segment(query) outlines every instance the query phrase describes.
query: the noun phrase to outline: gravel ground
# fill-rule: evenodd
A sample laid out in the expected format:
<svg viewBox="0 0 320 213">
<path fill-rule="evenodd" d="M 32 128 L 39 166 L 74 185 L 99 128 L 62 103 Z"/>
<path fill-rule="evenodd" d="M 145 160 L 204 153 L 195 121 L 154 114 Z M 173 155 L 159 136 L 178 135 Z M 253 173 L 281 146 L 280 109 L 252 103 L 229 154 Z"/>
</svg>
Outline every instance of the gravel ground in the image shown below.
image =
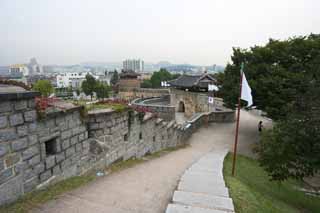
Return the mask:
<svg viewBox="0 0 320 213">
<path fill-rule="evenodd" d="M 85 186 L 70 192 L 64 194 L 58 199 L 49 202 L 33 212 L 50 212 L 54 213 L 59 212 L 63 213 L 76 212 L 87 212 L 94 213 L 98 212 L 121 213 L 163 213 L 167 206 L 177 185 L 179 178 L 188 167 L 206 153 L 214 149 L 221 150 L 227 148 L 231 151 L 233 148 L 235 123 L 212 124 L 207 128 L 203 127 L 190 138 L 191 146 L 172 152 L 161 157 L 146 162 L 125 170 L 105 176 Z M 270 125 L 270 122 L 258 116 L 242 110 L 241 117 L 238 152 L 250 156 L 254 156 L 251 151 L 253 144 L 258 142 L 258 137 L 257 126 L 259 120 L 263 120 L 266 126 Z"/>
</svg>

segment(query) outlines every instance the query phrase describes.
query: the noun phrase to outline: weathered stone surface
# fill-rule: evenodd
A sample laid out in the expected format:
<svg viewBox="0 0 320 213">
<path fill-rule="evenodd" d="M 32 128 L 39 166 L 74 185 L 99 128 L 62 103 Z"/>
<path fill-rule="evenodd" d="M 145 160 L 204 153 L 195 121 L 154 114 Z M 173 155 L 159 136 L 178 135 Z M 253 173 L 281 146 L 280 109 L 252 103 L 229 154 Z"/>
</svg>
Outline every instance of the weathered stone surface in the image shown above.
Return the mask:
<svg viewBox="0 0 320 213">
<path fill-rule="evenodd" d="M 9 152 L 9 148 L 7 144 L 3 143 L 0 143 L 0 157 L 2 157 Z"/>
<path fill-rule="evenodd" d="M 1 172 L 4 168 L 4 163 L 3 159 L 0 159 L 0 170 Z"/>
<path fill-rule="evenodd" d="M 20 101 L 16 101 L 14 104 L 15 111 L 16 110 L 22 110 L 27 108 L 27 101 L 25 100 L 18 100 Z"/>
<path fill-rule="evenodd" d="M 30 123 L 29 126 L 29 132 L 31 133 L 35 133 L 37 130 L 37 123 Z"/>
<path fill-rule="evenodd" d="M 52 169 L 53 175 L 57 175 L 61 174 L 62 170 L 61 172 L 61 169 L 59 165 L 57 165 Z"/>
<path fill-rule="evenodd" d="M 24 118 L 26 122 L 31 122 L 36 120 L 37 116 L 37 114 L 35 110 L 31 110 L 31 111 L 24 112 Z"/>
<path fill-rule="evenodd" d="M 40 182 L 43 182 L 48 179 L 52 176 L 51 170 L 48 170 L 44 172 L 45 173 L 40 174 Z"/>
<path fill-rule="evenodd" d="M 66 139 L 62 141 L 61 144 L 63 150 L 67 149 L 70 145 L 70 140 L 68 139 Z"/>
<path fill-rule="evenodd" d="M 34 166 L 33 170 L 35 174 L 38 174 L 44 171 L 45 170 L 45 166 L 44 163 L 39 163 L 38 165 Z"/>
<path fill-rule="evenodd" d="M 20 196 L 23 194 L 23 179 L 22 175 L 20 175 L 13 178 L 12 178 L 7 182 L 1 185 L 0 186 L 0 205 L 3 204 L 11 202 L 15 200 Z"/>
<path fill-rule="evenodd" d="M 45 163 L 46 165 L 46 169 L 48 169 L 54 166 L 55 164 L 55 157 L 53 154 L 52 156 L 48 156 L 46 159 Z"/>
<path fill-rule="evenodd" d="M 193 206 L 199 206 L 210 209 L 214 209 L 226 211 L 234 211 L 234 208 L 233 203 L 231 198 L 222 197 L 216 196 L 212 196 L 200 193 L 196 193 L 179 191 L 175 191 L 174 194 L 173 198 L 173 202 L 176 203 Z"/>
<path fill-rule="evenodd" d="M 29 148 L 22 152 L 22 156 L 23 160 L 25 160 L 29 159 L 35 155 L 39 154 L 39 147 L 36 145 L 30 147 Z"/>
<path fill-rule="evenodd" d="M 3 102 L 0 102 L 0 113 L 7 112 L 8 112 L 12 111 L 11 102 L 7 101 Z"/>
<path fill-rule="evenodd" d="M 72 163 L 70 159 L 64 159 L 66 160 L 62 161 L 61 165 L 61 169 L 64 171 L 70 167 Z"/>
<path fill-rule="evenodd" d="M 67 131 L 63 131 L 61 134 L 61 139 L 63 140 L 67 138 L 71 137 L 72 133 L 72 131 L 70 130 L 65 130 Z"/>
<path fill-rule="evenodd" d="M 31 179 L 24 183 L 24 193 L 26 193 L 32 191 L 39 183 L 39 178 L 37 177 L 35 177 Z"/>
<path fill-rule="evenodd" d="M 81 143 L 77 143 L 79 144 L 76 144 L 76 152 L 80 152 L 82 150 L 82 146 Z"/>
<path fill-rule="evenodd" d="M 76 147 L 72 146 L 66 150 L 66 157 L 68 157 L 74 154 L 75 154 L 75 148 Z"/>
<path fill-rule="evenodd" d="M 19 162 L 20 158 L 20 155 L 17 153 L 13 153 L 8 155 L 5 157 L 5 163 L 7 168 L 8 168 Z"/>
<path fill-rule="evenodd" d="M 0 185 L 7 181 L 12 175 L 13 177 L 13 169 L 11 168 L 7 168 L 9 169 L 6 169 L 0 172 Z"/>
<path fill-rule="evenodd" d="M 0 128 L 3 128 L 7 127 L 8 123 L 8 121 L 7 116 L 0 116 Z"/>
<path fill-rule="evenodd" d="M 28 144 L 28 141 L 26 137 L 24 138 L 23 138 L 16 140 L 11 143 L 12 149 L 13 151 L 17 151 L 27 148 Z"/>
<path fill-rule="evenodd" d="M 70 140 L 71 145 L 75 145 L 78 141 L 78 136 L 73 136 Z"/>
<path fill-rule="evenodd" d="M 18 114 L 14 114 L 9 116 L 10 124 L 12 126 L 16 126 L 24 123 L 24 122 L 23 118 L 22 113 L 16 113 Z"/>
<path fill-rule="evenodd" d="M 19 174 L 25 171 L 28 167 L 28 166 L 26 162 L 22 162 L 20 161 L 19 163 L 15 165 L 14 169 L 16 174 Z"/>
<path fill-rule="evenodd" d="M 38 138 L 36 134 L 32 135 L 29 135 L 28 137 L 29 141 L 29 145 L 33 145 L 37 143 L 38 142 Z"/>
<path fill-rule="evenodd" d="M 199 207 L 195 207 L 186 205 L 176 204 L 169 204 L 167 208 L 165 213 L 227 213 L 224 211 L 217 210 L 204 208 Z"/>
<path fill-rule="evenodd" d="M 15 128 L 7 128 L 5 129 L 0 129 L 0 142 L 4 141 L 8 141 L 16 139 L 19 136 L 17 136 Z"/>
<path fill-rule="evenodd" d="M 28 135 L 28 125 L 22 125 L 17 127 L 17 132 L 18 136 L 22 137 Z"/>
<path fill-rule="evenodd" d="M 58 163 L 64 160 L 65 158 L 65 154 L 66 153 L 62 152 L 56 155 L 56 162 Z"/>
<path fill-rule="evenodd" d="M 28 161 L 29 165 L 33 166 L 39 163 L 40 163 L 41 159 L 40 155 L 38 154 L 34 156 L 29 160 Z"/>
</svg>

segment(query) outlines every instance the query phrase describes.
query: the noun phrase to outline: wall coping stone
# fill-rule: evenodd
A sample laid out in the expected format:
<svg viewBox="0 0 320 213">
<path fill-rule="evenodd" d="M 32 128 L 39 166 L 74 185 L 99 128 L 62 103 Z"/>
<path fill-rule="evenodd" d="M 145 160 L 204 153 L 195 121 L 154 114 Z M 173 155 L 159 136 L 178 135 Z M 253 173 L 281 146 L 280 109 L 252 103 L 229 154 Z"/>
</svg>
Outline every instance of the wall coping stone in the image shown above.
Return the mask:
<svg viewBox="0 0 320 213">
<path fill-rule="evenodd" d="M 40 93 L 35 91 L 22 91 L 20 92 L 12 92 L 4 93 L 0 93 L 0 100 L 5 101 L 14 100 L 27 99 L 31 99 L 37 96 L 40 96 Z"/>
</svg>

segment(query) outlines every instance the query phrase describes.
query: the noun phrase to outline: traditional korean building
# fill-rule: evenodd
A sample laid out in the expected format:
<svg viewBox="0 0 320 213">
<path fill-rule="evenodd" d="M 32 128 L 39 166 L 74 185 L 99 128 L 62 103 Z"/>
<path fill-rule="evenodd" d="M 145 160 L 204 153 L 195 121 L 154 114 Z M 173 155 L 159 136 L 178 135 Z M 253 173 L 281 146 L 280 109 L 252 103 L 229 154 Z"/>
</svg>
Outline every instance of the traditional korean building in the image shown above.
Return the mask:
<svg viewBox="0 0 320 213">
<path fill-rule="evenodd" d="M 123 88 L 140 88 L 140 86 L 141 82 L 139 78 L 140 74 L 137 73 L 133 71 L 122 71 L 120 74 L 120 79 L 118 85 L 120 89 Z"/>
<path fill-rule="evenodd" d="M 210 84 L 214 84 L 215 86 L 217 82 L 215 78 L 214 78 L 210 75 L 206 73 L 205 73 L 201 75 L 183 75 L 176 79 L 171 81 L 169 81 L 170 86 L 174 88 L 187 91 L 200 92 L 207 92 L 208 90 L 208 85 Z"/>
</svg>

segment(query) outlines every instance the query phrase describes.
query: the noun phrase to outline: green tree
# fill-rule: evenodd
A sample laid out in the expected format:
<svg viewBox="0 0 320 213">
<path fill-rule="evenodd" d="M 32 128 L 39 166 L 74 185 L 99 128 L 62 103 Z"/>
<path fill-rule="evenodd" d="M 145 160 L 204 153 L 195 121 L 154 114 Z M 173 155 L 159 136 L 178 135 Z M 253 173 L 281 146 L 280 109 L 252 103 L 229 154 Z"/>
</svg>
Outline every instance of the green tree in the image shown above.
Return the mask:
<svg viewBox="0 0 320 213">
<path fill-rule="evenodd" d="M 320 35 L 310 34 L 312 35 L 291 38 L 283 41 L 270 39 L 268 43 L 264 46 L 255 46 L 248 49 L 233 48 L 232 63 L 227 65 L 221 91 L 225 102 L 227 106 L 234 108 L 239 94 L 239 88 L 240 66 L 241 62 L 245 63 L 245 73 L 252 90 L 254 104 L 260 109 L 266 112 L 268 116 L 274 120 L 275 124 L 273 130 L 264 133 L 259 150 L 261 164 L 271 176 L 273 180 L 284 180 L 290 178 L 301 178 L 312 175 L 316 172 L 320 170 L 319 149 L 320 145 L 319 135 L 320 135 L 319 113 L 320 104 L 318 100 L 320 99 Z"/>
<path fill-rule="evenodd" d="M 110 80 L 110 84 L 114 86 L 115 85 L 118 83 L 119 79 L 119 75 L 117 71 L 115 70 Z"/>
<path fill-rule="evenodd" d="M 92 75 L 88 74 L 86 75 L 86 79 L 83 81 L 81 86 L 82 90 L 86 95 L 90 95 L 91 97 L 91 99 L 92 101 L 93 91 L 94 93 L 97 85 L 97 82 L 95 78 Z"/>
<path fill-rule="evenodd" d="M 40 92 L 43 97 L 47 97 L 52 93 L 54 92 L 54 89 L 50 81 L 48 80 L 38 80 L 33 86 L 33 90 Z"/>
<path fill-rule="evenodd" d="M 98 81 L 96 84 L 96 86 L 94 90 L 96 92 L 97 96 L 97 98 L 101 99 L 106 98 L 110 97 L 109 96 L 109 94 L 111 90 L 110 86 L 105 83 Z"/>
<path fill-rule="evenodd" d="M 141 83 L 141 87 L 144 88 L 152 88 L 152 83 L 150 79 L 146 79 L 142 81 L 144 82 Z"/>
</svg>

